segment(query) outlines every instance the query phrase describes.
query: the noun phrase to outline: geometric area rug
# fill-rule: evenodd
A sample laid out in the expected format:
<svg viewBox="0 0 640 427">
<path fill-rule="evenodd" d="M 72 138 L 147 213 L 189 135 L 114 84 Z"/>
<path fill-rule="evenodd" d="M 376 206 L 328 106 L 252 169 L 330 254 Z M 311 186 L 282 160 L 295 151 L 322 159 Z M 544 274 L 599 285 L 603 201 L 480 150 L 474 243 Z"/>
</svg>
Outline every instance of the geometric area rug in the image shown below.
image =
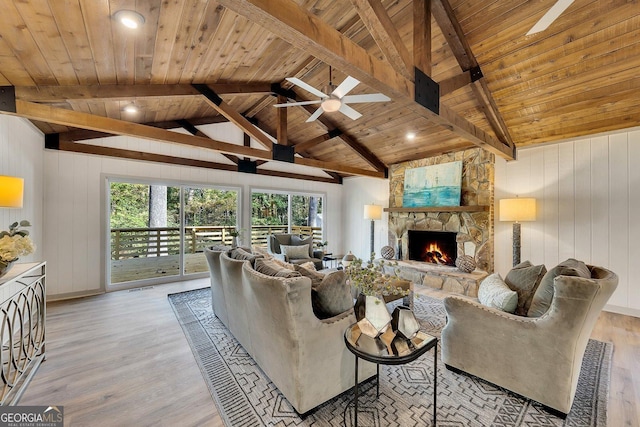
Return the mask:
<svg viewBox="0 0 640 427">
<path fill-rule="evenodd" d="M 228 427 L 265 426 L 344 426 L 343 415 L 354 394 L 350 390 L 325 403 L 302 419 L 226 328 L 212 312 L 210 287 L 169 295 L 169 299 L 223 420 Z M 584 357 L 575 399 L 571 411 L 565 420 L 551 415 L 539 404 L 472 376 L 451 372 L 438 360 L 437 424 L 444 427 L 471 426 L 606 426 L 609 378 L 613 345 L 590 339 Z M 375 381 L 367 381 L 361 388 L 358 417 L 360 426 L 393 427 L 431 426 L 433 404 L 432 392 L 433 360 L 430 352 L 410 364 L 394 366 L 380 365 L 380 397 L 375 398 Z M 424 331 L 439 338 L 446 319 L 442 301 L 421 295 L 414 299 L 414 312 Z M 346 412 L 346 427 L 352 427 L 352 410 Z"/>
</svg>

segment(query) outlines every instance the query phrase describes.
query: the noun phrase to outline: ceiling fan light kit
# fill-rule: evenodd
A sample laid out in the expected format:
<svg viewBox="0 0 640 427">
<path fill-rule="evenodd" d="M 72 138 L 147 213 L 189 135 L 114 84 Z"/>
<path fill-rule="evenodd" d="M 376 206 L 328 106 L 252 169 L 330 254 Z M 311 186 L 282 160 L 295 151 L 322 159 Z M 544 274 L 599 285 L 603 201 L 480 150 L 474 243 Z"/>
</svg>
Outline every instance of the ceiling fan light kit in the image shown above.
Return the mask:
<svg viewBox="0 0 640 427">
<path fill-rule="evenodd" d="M 326 112 L 333 112 L 338 111 L 341 107 L 342 103 L 340 99 L 332 97 L 331 97 L 324 99 L 321 103 L 321 108 Z"/>
</svg>

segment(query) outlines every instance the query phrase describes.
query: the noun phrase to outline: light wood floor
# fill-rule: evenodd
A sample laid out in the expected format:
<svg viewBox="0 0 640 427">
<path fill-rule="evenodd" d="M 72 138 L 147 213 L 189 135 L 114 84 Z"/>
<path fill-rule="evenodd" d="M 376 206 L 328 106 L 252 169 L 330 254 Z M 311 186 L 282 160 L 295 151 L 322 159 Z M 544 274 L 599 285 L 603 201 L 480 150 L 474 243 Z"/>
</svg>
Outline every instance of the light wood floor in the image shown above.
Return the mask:
<svg viewBox="0 0 640 427">
<path fill-rule="evenodd" d="M 20 405 L 64 405 L 66 426 L 224 426 L 182 331 L 168 302 L 167 294 L 207 286 L 208 278 L 131 291 L 120 291 L 93 297 L 52 303 L 47 306 L 47 357 L 23 396 Z M 609 410 L 609 426 L 640 426 L 640 319 L 603 312 L 593 333 L 593 338 L 614 342 L 614 351 Z M 442 298 L 441 292 L 421 288 L 419 292 Z"/>
</svg>

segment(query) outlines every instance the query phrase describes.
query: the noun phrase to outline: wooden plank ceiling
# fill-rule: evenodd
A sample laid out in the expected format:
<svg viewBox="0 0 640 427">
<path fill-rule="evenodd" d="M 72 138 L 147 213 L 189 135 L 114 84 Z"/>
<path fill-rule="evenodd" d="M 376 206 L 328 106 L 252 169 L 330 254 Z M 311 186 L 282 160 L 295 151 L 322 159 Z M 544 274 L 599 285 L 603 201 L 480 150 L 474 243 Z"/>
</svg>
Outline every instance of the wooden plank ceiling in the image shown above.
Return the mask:
<svg viewBox="0 0 640 427">
<path fill-rule="evenodd" d="M 244 0 L 64 0 L 1 1 L 0 28 L 0 86 L 15 86 L 16 114 L 29 118 L 46 134 L 59 134 L 60 149 L 74 149 L 71 141 L 109 134 L 126 134 L 219 150 L 235 163 L 241 158 L 261 159 L 257 167 L 271 160 L 272 142 L 295 147 L 296 163 L 326 170 L 329 182 L 337 182 L 346 175 L 384 176 L 387 165 L 479 145 L 509 159 L 517 147 L 640 125 L 640 97 L 634 96 L 640 87 L 640 4 L 627 0 L 576 0 L 546 31 L 526 37 L 526 33 L 556 0 Z M 318 106 L 274 108 L 280 92 L 280 102 L 316 99 L 313 95 L 286 82 L 285 77 L 296 77 L 321 90 L 329 81 L 330 64 L 336 86 L 350 74 L 362 82 L 349 95 L 383 92 L 392 101 L 351 105 L 363 116 L 353 121 L 339 112 L 322 114 L 317 121 L 305 123 Z M 228 120 L 238 125 L 258 143 L 259 148 L 209 141 L 196 126 Z M 435 114 L 413 100 L 414 65 L 441 85 L 440 112 Z M 137 10 L 146 22 L 137 30 L 129 30 L 113 19 L 114 12 L 124 9 Z M 163 128 L 184 127 L 195 136 L 173 137 L 170 132 L 127 123 L 131 122 Z M 133 116 L 122 110 L 131 103 L 141 110 Z M 470 70 L 480 70 L 482 78 L 471 83 Z M 103 150 L 96 154 L 115 155 Z"/>
</svg>

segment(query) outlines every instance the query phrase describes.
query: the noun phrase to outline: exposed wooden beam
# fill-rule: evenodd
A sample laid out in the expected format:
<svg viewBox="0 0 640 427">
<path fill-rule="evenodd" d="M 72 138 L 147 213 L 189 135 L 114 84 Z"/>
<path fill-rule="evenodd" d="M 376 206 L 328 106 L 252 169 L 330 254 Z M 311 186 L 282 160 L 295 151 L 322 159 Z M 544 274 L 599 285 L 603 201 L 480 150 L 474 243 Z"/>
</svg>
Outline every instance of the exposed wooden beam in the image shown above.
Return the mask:
<svg viewBox="0 0 640 427">
<path fill-rule="evenodd" d="M 414 101 L 414 86 L 411 81 L 395 71 L 389 64 L 369 55 L 367 51 L 323 21 L 291 0 L 219 0 L 220 4 L 262 26 L 292 45 L 306 52 L 354 77 L 370 87 L 384 93 L 403 106 L 479 146 L 508 159 L 513 159 L 513 148 L 501 142 L 458 115 L 451 109 L 441 104 L 439 115 Z"/>
<path fill-rule="evenodd" d="M 222 100 L 219 96 L 210 86 L 202 84 L 194 84 L 193 87 L 197 89 L 205 98 L 209 105 L 241 129 L 252 137 L 266 148 L 272 151 L 273 142 L 266 135 L 226 102 Z"/>
<path fill-rule="evenodd" d="M 96 85 L 74 86 L 16 86 L 16 98 L 34 102 L 45 102 L 50 103 L 63 102 L 69 100 L 109 100 L 113 101 L 137 98 L 191 96 L 197 96 L 201 94 L 190 84 L 177 84 L 135 85 L 125 84 L 121 85 Z M 270 83 L 256 84 L 234 83 L 232 84 L 213 84 L 209 85 L 214 91 L 220 94 L 270 94 Z"/>
<path fill-rule="evenodd" d="M 68 141 L 77 141 L 88 140 L 113 136 L 112 133 L 101 132 L 83 129 L 77 129 L 59 133 L 61 139 Z M 215 117 L 199 118 L 194 118 L 189 120 L 189 123 L 195 126 L 202 125 L 227 122 L 228 120 L 222 116 L 213 116 Z M 176 119 L 171 121 L 143 123 L 144 125 L 156 127 L 164 129 L 176 129 L 182 127 Z"/>
<path fill-rule="evenodd" d="M 387 12 L 382 4 L 379 0 L 351 0 L 351 2 L 369 32 L 393 68 L 400 74 L 412 81 L 414 77 L 413 69 L 414 65 L 413 59 L 403 42 Z"/>
<path fill-rule="evenodd" d="M 477 60 L 474 55 L 452 8 L 447 0 L 432 0 L 432 9 L 434 16 L 453 52 L 461 68 L 464 72 L 471 71 L 472 90 L 476 96 L 487 119 L 494 132 L 502 142 L 515 152 L 515 145 L 490 91 L 486 83 L 482 77 Z"/>
<path fill-rule="evenodd" d="M 179 133 L 149 126 L 65 109 L 56 108 L 46 105 L 17 100 L 15 100 L 15 111 L 0 111 L 0 113 L 12 114 L 34 120 L 117 135 L 133 136 L 145 139 L 206 148 L 229 154 L 251 157 L 271 161 L 273 154 L 269 151 L 222 142 L 207 138 Z M 380 172 L 327 162 L 309 159 L 303 159 L 296 157 L 294 163 L 308 166 L 315 167 L 349 175 L 359 175 L 383 178 L 384 174 Z"/>
<path fill-rule="evenodd" d="M 440 96 L 442 97 L 457 90 L 470 84 L 471 82 L 471 75 L 470 71 L 465 71 L 461 73 L 439 82 L 440 88 Z"/>
<path fill-rule="evenodd" d="M 309 140 L 298 143 L 294 145 L 294 149 L 296 153 L 302 153 L 311 148 L 340 135 L 342 132 L 336 129 L 336 130 L 323 134 Z"/>
<path fill-rule="evenodd" d="M 67 141 L 60 140 L 56 149 L 63 151 L 96 155 L 159 163 L 222 170 L 237 172 L 237 166 L 222 163 L 179 157 L 129 150 L 75 143 Z M 272 176 L 311 181 L 323 182 L 337 184 L 342 184 L 341 179 L 333 177 L 329 178 L 325 178 L 312 175 L 299 174 L 284 172 L 257 169 L 257 175 Z"/>
<path fill-rule="evenodd" d="M 413 58 L 414 66 L 430 76 L 432 72 L 432 46 L 431 23 L 431 0 L 413 0 Z"/>
</svg>

